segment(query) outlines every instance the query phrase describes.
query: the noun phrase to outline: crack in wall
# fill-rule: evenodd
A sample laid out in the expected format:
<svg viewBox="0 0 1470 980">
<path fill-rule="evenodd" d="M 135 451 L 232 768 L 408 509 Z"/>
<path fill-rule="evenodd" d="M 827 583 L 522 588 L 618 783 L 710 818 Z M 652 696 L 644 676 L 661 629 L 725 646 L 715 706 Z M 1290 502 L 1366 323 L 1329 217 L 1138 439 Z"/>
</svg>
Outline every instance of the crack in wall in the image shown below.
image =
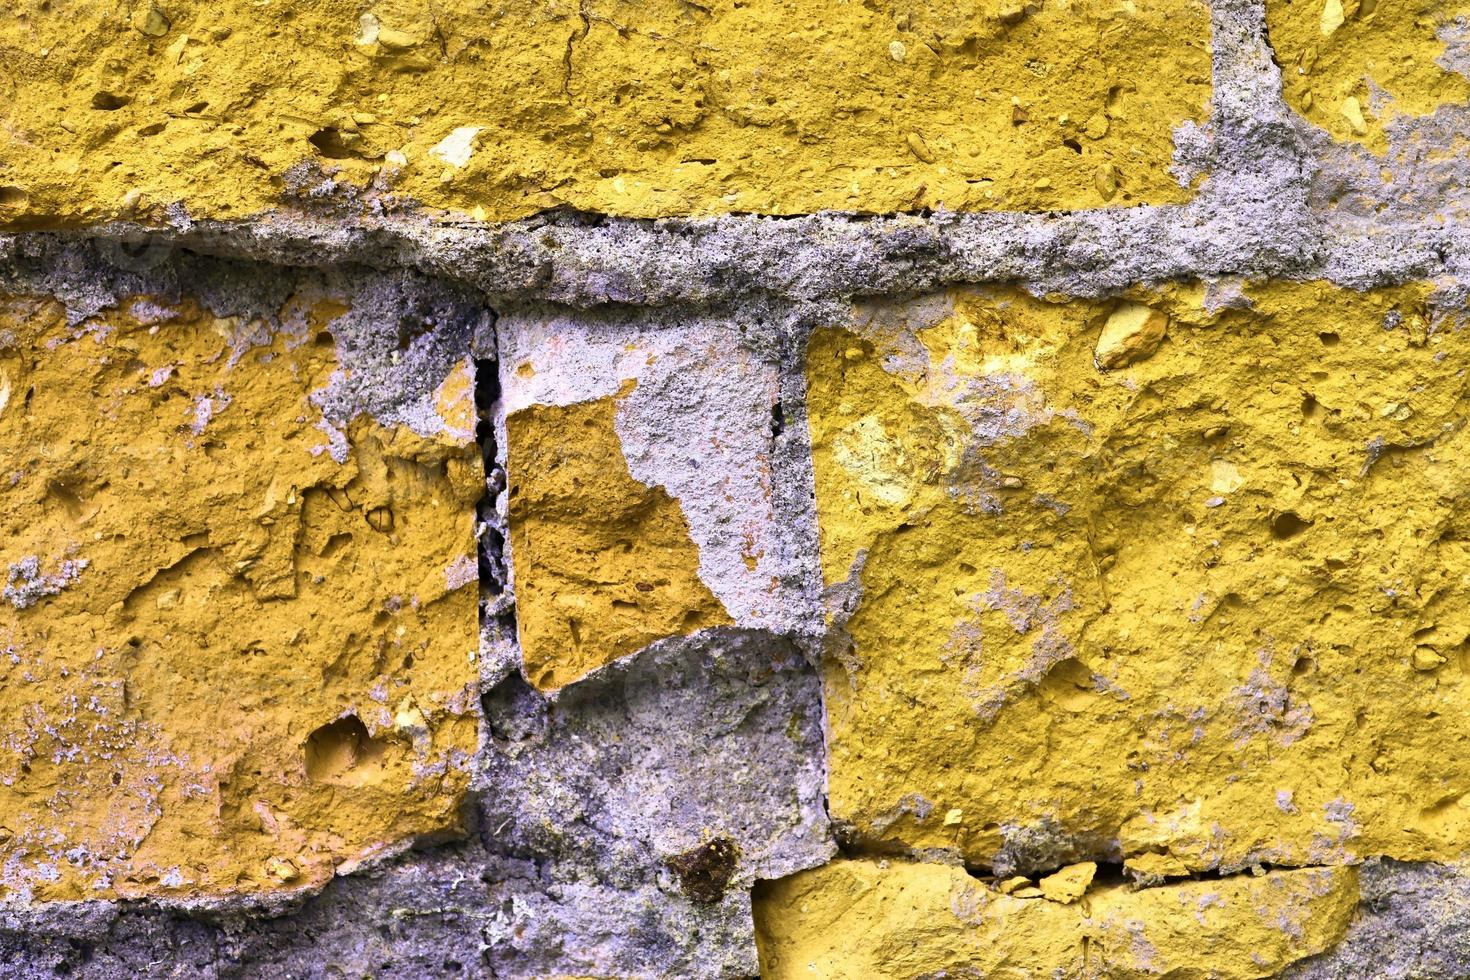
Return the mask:
<svg viewBox="0 0 1470 980">
<path fill-rule="evenodd" d="M 579 4 L 577 15 L 580 21 L 580 27 L 576 28 L 568 37 L 563 57 L 563 75 L 561 87 L 562 93 L 570 103 L 571 97 L 571 89 L 574 67 L 574 50 L 577 43 L 586 39 L 591 29 L 591 21 L 585 0 Z"/>
<path fill-rule="evenodd" d="M 504 495 L 507 485 L 499 418 L 501 397 L 498 359 L 479 351 L 474 361 L 475 380 L 476 439 L 480 447 L 485 479 L 485 492 L 476 505 L 476 537 L 480 594 L 479 606 L 481 646 L 480 650 L 482 685 L 488 689 L 508 674 L 519 670 L 520 657 L 515 618 L 515 606 L 507 548 L 508 530 Z"/>
</svg>

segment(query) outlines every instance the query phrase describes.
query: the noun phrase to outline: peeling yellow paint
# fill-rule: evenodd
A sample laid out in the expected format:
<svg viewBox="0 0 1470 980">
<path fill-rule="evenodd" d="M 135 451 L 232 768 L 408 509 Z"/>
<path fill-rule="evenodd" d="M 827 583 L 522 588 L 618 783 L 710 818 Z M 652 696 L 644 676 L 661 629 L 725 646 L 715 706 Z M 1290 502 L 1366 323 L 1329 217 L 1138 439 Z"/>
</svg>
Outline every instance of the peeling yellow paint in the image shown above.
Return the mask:
<svg viewBox="0 0 1470 980">
<path fill-rule="evenodd" d="M 1007 980 L 1128 980 L 1168 976 L 1243 980 L 1273 976 L 1293 962 L 1333 947 L 1344 933 L 1358 900 L 1357 871 L 1351 867 L 1298 869 L 1182 883 L 1136 891 L 1117 884 L 1095 886 L 1072 905 L 1002 893 L 952 866 L 863 860 L 842 860 L 768 884 L 757 891 L 755 908 L 762 977 L 838 980 L 878 977 L 1003 977 Z"/>
<path fill-rule="evenodd" d="M 456 829 L 477 737 L 477 592 L 453 584 L 445 568 L 473 559 L 473 504 L 484 487 L 474 442 L 449 435 L 431 440 L 360 417 L 346 431 L 347 462 L 332 461 L 311 395 L 339 367 L 328 320 L 337 303 L 293 300 L 311 311 L 300 334 L 283 330 L 259 346 L 256 325 L 213 317 L 195 306 L 141 296 L 72 328 L 51 299 L 0 298 L 0 374 L 12 380 L 13 397 L 0 418 L 0 572 L 9 576 L 0 611 L 0 784 L 0 898 L 37 900 L 226 894 L 317 887 L 335 871 L 421 835 Z M 413 708 L 412 724 L 400 724 L 404 703 Z"/>
<path fill-rule="evenodd" d="M 1440 35 L 1458 18 L 1470 12 L 1459 0 L 1415 0 L 1403 4 L 1367 0 L 1268 0 L 1266 7 L 1269 37 L 1282 71 L 1284 97 L 1296 111 L 1340 140 L 1361 142 L 1378 154 L 1387 150 L 1386 126 L 1397 117 L 1423 117 L 1443 105 L 1470 104 L 1470 80 L 1442 63 L 1448 47 Z"/>
<path fill-rule="evenodd" d="M 861 840 L 953 851 L 984 867 L 1039 855 L 1164 854 L 1192 870 L 1259 863 L 1318 864 L 1376 854 L 1408 859 L 1456 859 L 1470 830 L 1470 772 L 1463 719 L 1470 710 L 1470 511 L 1470 436 L 1465 431 L 1470 333 L 1432 324 L 1422 284 L 1360 293 L 1318 283 L 1245 285 L 1242 302 L 1207 313 L 1200 287 L 1175 287 L 1129 297 L 1169 316 L 1168 338 L 1145 360 L 1102 372 L 1093 351 L 1117 301 L 1044 301 L 1007 288 L 958 292 L 944 300 L 865 307 L 848 327 L 818 330 L 808 348 L 810 418 L 825 580 L 845 586 L 843 643 L 834 642 L 827 663 L 831 812 Z"/>
<path fill-rule="evenodd" d="M 925 208 L 1034 210 L 1181 201 L 1190 194 L 1169 174 L 1175 126 L 1203 118 L 1210 91 L 1209 19 L 1198 0 L 1101 0 L 1023 5 L 992 0 L 925 0 L 903 7 L 801 0 L 784 4 L 603 0 L 487 6 L 464 2 L 284 0 L 268 4 L 93 5 L 22 3 L 0 22 L 0 59 L 7 67 L 6 153 L 0 160 L 0 226 L 73 225 L 115 217 L 161 222 L 177 202 L 194 218 L 245 218 L 309 193 L 356 188 L 397 209 L 411 202 L 488 220 L 514 218 L 559 206 L 630 216 L 845 210 L 888 212 Z M 335 184 L 298 167 L 319 164 Z"/>
<path fill-rule="evenodd" d="M 630 474 L 614 424 L 617 398 L 609 397 L 567 406 L 535 405 L 510 414 L 506 419 L 512 561 L 516 580 L 519 637 L 527 676 L 541 689 L 558 688 L 657 640 L 732 622 L 724 607 L 699 577 L 699 553 L 679 504 L 662 486 L 647 487 Z"/>
<path fill-rule="evenodd" d="M 1068 866 L 1039 880 L 1038 887 L 1046 899 L 1064 904 L 1075 902 L 1083 896 L 1093 881 L 1097 871 L 1097 863 L 1088 861 Z"/>
</svg>

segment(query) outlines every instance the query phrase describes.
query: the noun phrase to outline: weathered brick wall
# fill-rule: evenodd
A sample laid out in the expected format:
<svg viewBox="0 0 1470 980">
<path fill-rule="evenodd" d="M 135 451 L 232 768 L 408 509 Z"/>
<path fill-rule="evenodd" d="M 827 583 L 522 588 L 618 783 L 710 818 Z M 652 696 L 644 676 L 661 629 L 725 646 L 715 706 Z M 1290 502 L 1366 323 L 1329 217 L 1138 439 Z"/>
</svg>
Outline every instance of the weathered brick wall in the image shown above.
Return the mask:
<svg viewBox="0 0 1470 980">
<path fill-rule="evenodd" d="M 1470 333 L 1470 8 L 1440 1 L 820 2 L 814 0 L 164 3 L 15 0 L 0 18 L 0 585 L 0 976 L 193 977 L 1463 978 L 1470 975 L 1470 506 Z"/>
</svg>

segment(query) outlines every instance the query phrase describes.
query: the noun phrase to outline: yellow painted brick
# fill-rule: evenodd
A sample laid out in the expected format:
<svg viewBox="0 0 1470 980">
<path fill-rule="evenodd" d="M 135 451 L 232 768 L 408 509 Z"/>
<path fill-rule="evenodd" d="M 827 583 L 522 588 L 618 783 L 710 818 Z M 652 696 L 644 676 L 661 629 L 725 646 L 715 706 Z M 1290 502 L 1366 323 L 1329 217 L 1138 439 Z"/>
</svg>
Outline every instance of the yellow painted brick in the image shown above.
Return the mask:
<svg viewBox="0 0 1470 980">
<path fill-rule="evenodd" d="M 506 419 L 511 541 L 516 585 L 519 636 L 527 677 L 544 690 L 560 687 L 657 640 L 731 622 L 728 612 L 699 577 L 699 553 L 678 502 L 662 486 L 646 487 L 630 474 L 614 424 L 616 396 L 565 406 L 533 405 L 510 414 Z"/>
<path fill-rule="evenodd" d="M 1375 0 L 1267 0 L 1267 18 L 1270 40 L 1282 70 L 1284 97 L 1294 109 L 1339 140 L 1362 142 L 1378 153 L 1387 149 L 1385 126 L 1398 116 L 1425 116 L 1441 105 L 1470 103 L 1470 80 L 1438 63 L 1447 48 L 1439 33 L 1470 10 L 1458 0 L 1416 0 L 1406 3 L 1388 3 Z"/>
<path fill-rule="evenodd" d="M 1246 307 L 1206 312 L 1198 286 L 1131 295 L 1169 318 L 1166 336 L 1149 357 L 1103 372 L 1095 350 L 1118 301 L 1044 301 L 1010 289 L 956 292 L 944 304 L 882 305 L 861 310 L 849 327 L 818 331 L 809 348 L 810 413 L 825 579 L 858 585 L 862 595 L 827 666 L 831 813 L 865 839 L 957 851 L 981 866 L 1118 846 L 1124 857 L 1157 852 L 1193 869 L 1267 862 L 1298 865 L 1380 854 L 1407 859 L 1455 859 L 1470 829 L 1470 764 L 1463 721 L 1470 709 L 1470 510 L 1470 439 L 1463 427 L 1470 333 L 1431 328 L 1422 284 L 1359 293 L 1312 282 L 1245 286 Z"/>
<path fill-rule="evenodd" d="M 177 201 L 195 218 L 237 218 L 261 212 L 320 183 L 296 165 L 311 160 L 332 171 L 339 185 L 367 188 L 390 208 L 412 202 L 489 219 L 514 218 L 558 206 L 631 216 L 848 210 L 886 212 L 943 206 L 953 209 L 1049 209 L 1180 201 L 1189 195 L 1169 174 L 1174 126 L 1203 117 L 1210 90 L 1208 12 L 1199 0 L 1049 3 L 925 0 L 897 11 L 880 5 L 793 0 L 775 3 L 595 0 L 487 5 L 386 0 L 370 5 L 330 0 L 208 4 L 190 0 L 161 7 L 24 3 L 0 23 L 0 51 L 12 89 L 4 122 L 7 152 L 0 162 L 0 226 L 72 225 L 119 216 L 159 222 Z"/>
<path fill-rule="evenodd" d="M 214 317 L 194 305 L 141 296 L 72 328 L 51 299 L 0 298 L 0 572 L 8 574 L 0 614 L 0 744 L 0 898 L 45 900 L 247 893 L 320 886 L 336 869 L 420 835 L 456 829 L 477 738 L 477 638 L 473 506 L 483 487 L 478 451 L 470 439 L 422 437 L 359 417 L 345 433 L 347 461 L 334 462 L 310 396 L 339 367 L 329 324 L 344 309 L 336 300 L 300 294 L 281 313 L 305 331 L 246 343 L 259 326 Z M 466 364 L 440 387 L 438 406 L 453 423 L 473 412 Z"/>
<path fill-rule="evenodd" d="M 1357 872 L 1352 868 L 1311 868 L 1181 883 L 1138 891 L 1116 884 L 1095 886 L 1074 905 L 1004 894 L 969 876 L 963 869 L 945 865 L 843 860 L 766 885 L 756 893 L 755 910 L 762 977 L 772 980 L 801 977 L 840 980 L 875 977 L 1002 977 L 1012 980 L 1130 980 L 1166 976 L 1239 980 L 1274 976 L 1292 962 L 1333 947 L 1343 935 L 1358 900 Z"/>
</svg>

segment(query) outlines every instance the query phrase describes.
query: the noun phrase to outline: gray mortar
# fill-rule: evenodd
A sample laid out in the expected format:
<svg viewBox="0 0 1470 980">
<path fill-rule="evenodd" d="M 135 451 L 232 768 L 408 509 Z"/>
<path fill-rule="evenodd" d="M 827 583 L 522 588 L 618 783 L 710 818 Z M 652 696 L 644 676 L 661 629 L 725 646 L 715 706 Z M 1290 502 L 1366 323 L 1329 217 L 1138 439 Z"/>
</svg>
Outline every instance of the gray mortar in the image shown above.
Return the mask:
<svg viewBox="0 0 1470 980">
<path fill-rule="evenodd" d="M 475 975 L 520 979 L 565 974 L 636 977 L 737 977 L 757 972 L 748 887 L 758 878 L 774 878 L 826 862 L 833 854 L 824 812 L 819 679 L 805 657 L 789 642 L 755 631 L 721 630 L 656 645 L 602 670 L 552 700 L 512 675 L 483 698 L 491 744 L 478 779 L 477 838 L 408 854 L 362 873 L 337 879 L 288 917 L 263 918 L 228 910 L 196 917 L 143 904 L 70 903 L 37 915 L 0 914 L 0 977 L 36 977 L 50 973 L 92 977 L 412 978 Z M 718 836 L 735 841 L 741 856 L 723 900 L 704 904 L 685 895 L 665 860 Z"/>
<path fill-rule="evenodd" d="M 1470 873 L 1463 867 L 1373 860 L 1363 864 L 1360 874 L 1361 899 L 1356 915 L 1341 943 L 1332 950 L 1290 967 L 1282 976 L 1287 980 L 1359 980 L 1370 977 L 1380 980 L 1417 980 L 1470 977 Z"/>
</svg>

